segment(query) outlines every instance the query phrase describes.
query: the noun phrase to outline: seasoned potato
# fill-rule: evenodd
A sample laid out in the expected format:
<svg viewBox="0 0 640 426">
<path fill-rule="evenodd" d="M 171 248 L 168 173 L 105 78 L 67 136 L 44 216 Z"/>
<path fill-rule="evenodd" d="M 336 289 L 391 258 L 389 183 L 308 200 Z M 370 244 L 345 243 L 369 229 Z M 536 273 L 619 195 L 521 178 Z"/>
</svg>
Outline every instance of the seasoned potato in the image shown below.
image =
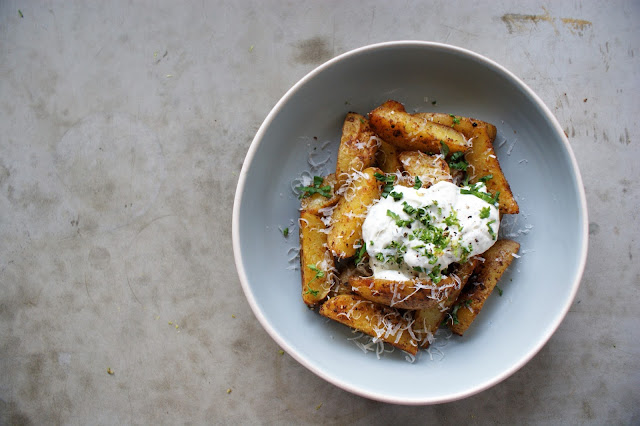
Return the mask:
<svg viewBox="0 0 640 426">
<path fill-rule="evenodd" d="M 397 148 L 393 145 L 386 142 L 379 138 L 380 144 L 379 148 L 376 154 L 376 160 L 379 167 L 384 173 L 394 173 L 398 172 L 402 170 L 402 166 L 398 158 L 398 152 Z"/>
<path fill-rule="evenodd" d="M 372 130 L 367 119 L 361 115 L 353 112 L 349 112 L 344 121 L 340 145 L 338 151 L 335 176 L 337 181 L 336 188 L 337 191 L 345 184 L 349 177 L 355 171 L 359 172 L 374 164 L 375 160 L 375 155 L 378 148 L 378 139 Z"/>
<path fill-rule="evenodd" d="M 360 331 L 370 336 L 377 338 L 411 354 L 416 355 L 418 348 L 417 342 L 408 330 L 410 326 L 408 321 L 395 309 L 368 301 L 356 295 L 343 294 L 327 300 L 321 307 L 319 314 Z"/>
<path fill-rule="evenodd" d="M 356 252 L 354 244 L 362 238 L 362 224 L 366 216 L 367 211 L 374 201 L 380 197 L 381 189 L 381 183 L 374 177 L 375 173 L 382 173 L 378 168 L 367 168 L 356 177 L 353 183 L 353 188 L 348 188 L 344 195 L 339 201 L 332 214 L 332 225 L 328 235 L 328 248 L 338 257 L 343 259 L 354 256 Z"/>
<path fill-rule="evenodd" d="M 308 211 L 302 210 L 300 217 L 300 230 L 301 248 L 300 252 L 302 283 L 302 298 L 305 304 L 309 306 L 313 306 L 325 299 L 331 288 L 334 268 L 334 259 L 330 252 L 326 246 L 327 240 L 327 234 L 324 232 L 325 226 L 320 217 Z"/>
<path fill-rule="evenodd" d="M 389 306 L 401 309 L 425 309 L 437 305 L 440 299 L 444 297 L 444 292 L 439 289 L 454 285 L 452 277 L 447 277 L 436 285 L 429 280 L 420 280 L 416 279 L 407 281 L 398 281 L 354 276 L 349 279 L 349 283 L 354 291 L 365 299 Z"/>
<path fill-rule="evenodd" d="M 413 329 L 420 342 L 422 347 L 428 347 L 431 339 L 443 321 L 448 310 L 456 301 L 460 293 L 479 262 L 478 257 L 472 257 L 469 261 L 461 265 L 453 272 L 461 282 L 449 290 L 448 294 L 438 305 L 425 309 L 417 310 L 414 315 L 415 321 L 413 325 Z"/>
<path fill-rule="evenodd" d="M 481 256 L 486 260 L 477 266 L 474 277 L 469 285 L 468 284 L 458 298 L 455 306 L 456 312 L 452 311 L 451 320 L 449 324 L 450 329 L 456 334 L 461 335 L 465 332 L 479 313 L 488 297 L 494 289 L 503 274 L 514 258 L 513 254 L 517 253 L 520 246 L 516 241 L 506 240 L 499 240 L 488 250 Z"/>
<path fill-rule="evenodd" d="M 418 177 L 422 183 L 422 188 L 427 188 L 438 182 L 443 181 L 453 182 L 448 164 L 441 156 L 429 155 L 425 154 L 420 151 L 404 151 L 399 154 L 398 157 L 405 171 L 409 173 L 413 178 Z"/>
<path fill-rule="evenodd" d="M 490 123 L 475 119 L 461 116 L 457 116 L 453 114 L 439 113 L 416 113 L 415 116 L 427 119 L 436 123 L 451 127 L 464 135 L 468 139 L 473 138 L 473 132 L 479 127 L 484 127 L 486 130 L 492 142 L 494 141 L 497 133 L 496 127 Z"/>
<path fill-rule="evenodd" d="M 519 213 L 519 207 L 501 168 L 493 147 L 493 142 L 496 136 L 496 127 L 488 123 L 470 118 L 438 113 L 420 113 L 416 115 L 440 124 L 451 126 L 463 133 L 466 138 L 471 140 L 471 148 L 465 152 L 465 158 L 469 165 L 470 183 L 476 183 L 481 178 L 488 175 L 494 176 L 486 182 L 488 192 L 494 195 L 499 191 L 499 209 L 502 214 L 515 214 Z"/>
<path fill-rule="evenodd" d="M 330 174 L 324 178 L 322 184 L 323 187 L 330 186 L 330 197 L 326 197 L 319 193 L 316 193 L 302 199 L 301 204 L 301 208 L 306 211 L 317 215 L 319 214 L 321 209 L 330 207 L 336 204 L 340 198 L 336 193 L 335 195 L 336 181 L 335 174 Z"/>
<path fill-rule="evenodd" d="M 357 268 L 353 265 L 349 265 L 339 273 L 336 281 L 329 294 L 330 298 L 338 295 L 345 294 L 353 294 L 351 286 L 349 283 L 349 278 L 354 275 L 358 273 Z"/>
<path fill-rule="evenodd" d="M 466 151 L 469 147 L 463 135 L 449 126 L 438 124 L 426 119 L 407 113 L 403 105 L 391 99 L 369 113 L 369 118 L 371 127 L 377 135 L 387 142 L 393 144 L 401 150 L 418 150 L 435 155 L 440 152 L 442 142 L 448 146 L 450 152 Z"/>
</svg>

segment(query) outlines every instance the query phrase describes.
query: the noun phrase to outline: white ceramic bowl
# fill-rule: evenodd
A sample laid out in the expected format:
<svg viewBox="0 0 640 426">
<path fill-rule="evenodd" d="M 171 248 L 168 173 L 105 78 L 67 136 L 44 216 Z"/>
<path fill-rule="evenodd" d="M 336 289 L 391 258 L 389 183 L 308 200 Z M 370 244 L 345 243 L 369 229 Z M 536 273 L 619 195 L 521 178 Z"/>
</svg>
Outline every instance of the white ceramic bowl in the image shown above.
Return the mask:
<svg viewBox="0 0 640 426">
<path fill-rule="evenodd" d="M 238 274 L 249 304 L 263 327 L 286 352 L 319 376 L 344 389 L 371 399 L 402 404 L 430 404 L 456 400 L 481 391 L 508 377 L 530 360 L 550 338 L 567 312 L 579 286 L 587 254 L 587 211 L 583 186 L 576 161 L 560 125 L 538 96 L 513 74 L 491 60 L 464 49 L 437 43 L 407 41 L 378 44 L 357 49 L 332 59 L 309 73 L 288 91 L 267 116 L 251 144 L 239 178 L 233 212 L 233 246 Z M 349 110 L 365 114 L 389 98 L 403 102 L 409 111 L 437 111 L 478 118 L 495 124 L 499 128 L 495 146 L 504 171 L 520 205 L 521 215 L 504 218 L 501 234 L 521 242 L 521 258 L 516 259 L 499 284 L 504 296 L 493 295 L 465 336 L 439 341 L 447 344 L 430 354 L 423 351 L 414 363 L 409 363 L 399 351 L 377 358 L 375 353 L 363 353 L 349 338 L 354 336 L 347 327 L 328 321 L 304 306 L 300 297 L 300 269 L 289 269 L 289 250 L 298 243 L 298 226 L 292 225 L 298 217 L 299 201 L 291 190 L 293 180 L 309 169 L 309 155 L 315 164 L 330 155 L 324 171 L 332 171 L 344 116 Z M 292 233 L 286 239 L 279 230 L 288 226 Z"/>
</svg>

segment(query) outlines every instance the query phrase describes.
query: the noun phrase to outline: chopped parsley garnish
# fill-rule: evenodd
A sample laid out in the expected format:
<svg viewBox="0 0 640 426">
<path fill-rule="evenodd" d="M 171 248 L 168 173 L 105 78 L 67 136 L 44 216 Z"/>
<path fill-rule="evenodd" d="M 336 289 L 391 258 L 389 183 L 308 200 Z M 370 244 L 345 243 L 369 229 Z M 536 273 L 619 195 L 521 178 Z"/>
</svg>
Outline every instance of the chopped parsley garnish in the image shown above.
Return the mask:
<svg viewBox="0 0 640 426">
<path fill-rule="evenodd" d="M 490 215 L 490 207 L 486 206 L 488 207 L 483 207 L 480 212 L 480 217 L 481 219 L 485 219 L 489 217 Z"/>
<path fill-rule="evenodd" d="M 20 17 L 20 18 L 24 18 L 24 16 L 21 10 L 19 9 L 18 8 L 18 13 Z"/>
<path fill-rule="evenodd" d="M 331 197 L 331 185 L 322 186 L 323 178 L 319 176 L 314 176 L 312 186 L 300 186 L 295 189 L 302 191 L 299 198 L 305 198 L 317 193 L 327 198 Z"/>
<path fill-rule="evenodd" d="M 398 200 L 402 199 L 403 195 L 402 193 L 397 193 L 399 192 L 391 191 L 389 195 L 396 201 L 400 201 Z"/>
<path fill-rule="evenodd" d="M 452 127 L 457 124 L 460 124 L 460 119 L 458 118 L 453 114 L 449 114 L 449 116 L 453 118 L 453 123 L 451 127 Z"/>
<path fill-rule="evenodd" d="M 417 209 L 410 205 L 405 201 L 403 203 L 403 211 L 409 215 L 412 215 L 416 210 Z"/>
<path fill-rule="evenodd" d="M 497 237 L 495 232 L 491 226 L 492 223 L 495 223 L 495 220 L 492 220 L 488 222 L 487 225 L 488 230 L 493 240 L 496 240 L 496 236 Z"/>
<path fill-rule="evenodd" d="M 395 222 L 397 227 L 403 227 L 409 225 L 413 223 L 413 219 L 408 220 L 404 220 L 399 217 L 399 215 L 390 210 L 387 210 L 387 216 L 391 217 Z"/>
<path fill-rule="evenodd" d="M 285 238 L 288 237 L 289 233 L 289 228 L 287 227 L 282 230 L 282 233 Z"/>
<path fill-rule="evenodd" d="M 308 268 L 317 273 L 315 275 L 307 284 L 308 285 L 316 279 L 319 278 L 324 277 L 325 273 L 315 265 L 308 265 Z M 315 295 L 317 295 L 317 290 L 316 293 Z"/>
<path fill-rule="evenodd" d="M 434 284 L 438 284 L 442 279 L 440 267 L 440 265 L 435 265 L 432 269 L 432 270 L 428 275 L 431 280 Z"/>
<path fill-rule="evenodd" d="M 460 170 L 462 171 L 466 171 L 468 166 L 468 163 L 464 157 L 464 153 L 460 151 L 453 153 L 448 161 L 449 167 L 452 169 Z"/>
<path fill-rule="evenodd" d="M 360 248 L 356 251 L 355 264 L 358 265 L 362 260 L 366 252 L 366 244 L 363 240 Z"/>
<path fill-rule="evenodd" d="M 395 175 L 386 175 L 376 172 L 375 174 L 374 172 L 374 177 L 379 181 L 384 183 L 385 184 L 383 188 L 382 193 L 381 195 L 385 198 L 393 191 L 395 179 Z"/>
<path fill-rule="evenodd" d="M 493 175 L 491 174 L 484 176 L 477 181 L 485 183 L 489 180 L 493 178 Z"/>
<path fill-rule="evenodd" d="M 453 324 L 458 324 L 459 322 L 458 318 L 457 317 L 457 313 L 460 307 L 460 305 L 456 304 L 453 308 L 450 314 L 451 319 Z"/>
<path fill-rule="evenodd" d="M 416 189 L 416 190 L 421 188 L 422 186 L 422 182 L 418 176 L 415 177 L 415 182 L 413 188 Z"/>
<path fill-rule="evenodd" d="M 448 156 L 449 152 L 449 148 L 441 139 L 440 144 L 440 151 L 443 156 L 444 157 L 446 158 Z"/>
<path fill-rule="evenodd" d="M 495 288 L 498 292 L 499 296 L 502 296 L 503 294 L 503 290 L 497 285 L 496 284 Z"/>
<path fill-rule="evenodd" d="M 457 216 L 457 211 L 453 209 L 452 209 L 451 213 L 444 220 L 445 224 L 450 227 L 455 225 L 457 226 L 460 231 L 461 229 L 460 224 L 458 219 Z"/>
<path fill-rule="evenodd" d="M 462 187 L 460 190 L 460 194 L 469 194 L 474 195 L 488 203 L 493 205 L 497 204 L 500 191 L 496 192 L 495 197 L 488 193 L 480 190 L 480 183 L 476 183 L 469 186 Z"/>
<path fill-rule="evenodd" d="M 305 293 L 306 294 L 310 294 L 315 297 L 316 296 L 318 296 L 319 292 L 319 290 L 315 290 L 310 288 L 309 287 Z"/>
</svg>

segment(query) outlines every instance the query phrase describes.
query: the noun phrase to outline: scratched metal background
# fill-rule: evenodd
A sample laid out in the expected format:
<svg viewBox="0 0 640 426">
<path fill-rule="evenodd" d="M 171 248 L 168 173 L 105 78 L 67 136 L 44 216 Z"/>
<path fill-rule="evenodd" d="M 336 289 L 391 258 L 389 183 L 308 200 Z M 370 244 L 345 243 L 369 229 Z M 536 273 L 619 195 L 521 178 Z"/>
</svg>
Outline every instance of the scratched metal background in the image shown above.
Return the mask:
<svg viewBox="0 0 640 426">
<path fill-rule="evenodd" d="M 635 174 L 639 160 L 640 6 L 639 1 L 519 1 L 294 2 L 256 1 L 222 2 L 138 1 L 76 2 L 0 1 L 0 423 L 8 424 L 347 423 L 497 423 L 640 424 L 639 242 L 638 217 L 640 191 Z M 280 350 L 256 322 L 241 292 L 231 253 L 231 208 L 238 172 L 253 135 L 272 106 L 289 87 L 318 64 L 348 50 L 371 43 L 399 39 L 420 39 L 452 43 L 484 54 L 516 73 L 542 97 L 562 123 L 582 169 L 590 212 L 589 259 L 582 285 L 570 312 L 554 337 L 528 365 L 499 385 L 466 400 L 430 407 L 401 407 L 374 402 L 343 392 L 313 375 Z"/>
</svg>

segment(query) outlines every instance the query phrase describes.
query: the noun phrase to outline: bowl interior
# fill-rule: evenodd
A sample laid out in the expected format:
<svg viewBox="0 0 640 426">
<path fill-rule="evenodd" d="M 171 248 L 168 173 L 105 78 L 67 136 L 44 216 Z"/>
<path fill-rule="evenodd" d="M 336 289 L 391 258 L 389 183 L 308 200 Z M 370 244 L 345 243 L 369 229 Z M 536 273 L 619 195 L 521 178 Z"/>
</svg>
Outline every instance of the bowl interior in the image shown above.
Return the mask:
<svg viewBox="0 0 640 426">
<path fill-rule="evenodd" d="M 555 119 L 537 97 L 507 71 L 484 58 L 461 49 L 432 43 L 411 42 L 386 44 L 360 49 L 331 61 L 303 78 L 275 107 L 256 136 L 243 167 L 234 208 L 234 250 L 243 287 L 254 312 L 267 331 L 293 357 L 320 376 L 345 389 L 378 400 L 411 404 L 443 402 L 473 394 L 507 377 L 533 356 L 545 343 L 562 320 L 576 292 L 586 256 L 586 213 L 583 189 L 573 155 Z M 521 214 L 504 217 L 500 235 L 521 242 L 521 258 L 515 260 L 499 284 L 504 296 L 493 295 L 465 337 L 442 338 L 430 354 L 423 350 L 413 365 L 400 352 L 386 354 L 379 360 L 374 352 L 365 354 L 349 339 L 355 335 L 346 327 L 329 322 L 304 306 L 300 297 L 300 270 L 290 248 L 298 246 L 298 200 L 292 190 L 292 181 L 310 169 L 309 158 L 314 163 L 329 158 L 322 172 L 333 172 L 343 119 L 348 110 L 365 114 L 389 98 L 404 103 L 408 111 L 436 111 L 474 117 L 495 124 L 499 130 L 495 145 L 500 162 L 520 205 Z M 280 231 L 287 226 L 291 233 L 286 239 Z"/>
</svg>

